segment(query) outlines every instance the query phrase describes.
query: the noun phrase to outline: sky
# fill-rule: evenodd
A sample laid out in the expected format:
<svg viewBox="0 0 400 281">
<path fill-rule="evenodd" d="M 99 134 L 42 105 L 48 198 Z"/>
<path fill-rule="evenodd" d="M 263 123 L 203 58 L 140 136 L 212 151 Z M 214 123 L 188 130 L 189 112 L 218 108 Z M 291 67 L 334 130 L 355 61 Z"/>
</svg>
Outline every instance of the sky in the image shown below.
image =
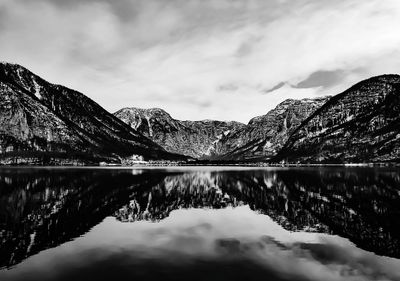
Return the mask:
<svg viewBox="0 0 400 281">
<path fill-rule="evenodd" d="M 49 82 L 60 84 L 82 92 L 113 113 L 122 107 L 163 108 L 176 119 L 189 120 L 213 119 L 224 120 L 235 120 L 247 123 L 251 117 L 265 114 L 283 100 L 290 98 L 296 99 L 338 94 L 359 81 L 373 76 L 388 73 L 400 73 L 400 0 L 150 0 L 0 0 L 0 60 L 23 65 Z"/>
</svg>

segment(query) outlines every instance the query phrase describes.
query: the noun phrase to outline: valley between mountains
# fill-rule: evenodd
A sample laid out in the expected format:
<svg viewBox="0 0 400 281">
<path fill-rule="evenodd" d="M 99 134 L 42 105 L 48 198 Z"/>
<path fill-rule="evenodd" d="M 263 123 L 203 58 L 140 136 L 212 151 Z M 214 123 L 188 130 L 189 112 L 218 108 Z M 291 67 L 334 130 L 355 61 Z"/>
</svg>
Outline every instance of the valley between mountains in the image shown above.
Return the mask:
<svg viewBox="0 0 400 281">
<path fill-rule="evenodd" d="M 234 121 L 219 121 L 213 120 L 191 121 L 177 120 L 160 108 L 146 109 L 127 107 L 112 114 L 83 94 L 59 85 L 51 84 L 20 65 L 0 62 L 0 164 L 72 165 L 97 165 L 101 162 L 128 165 L 146 161 L 183 162 L 200 160 L 250 162 L 326 163 L 399 162 L 400 156 L 400 75 L 382 75 L 362 81 L 343 92 L 334 96 L 300 100 L 290 99 L 286 100 L 264 115 L 255 117 L 245 124 Z"/>
</svg>

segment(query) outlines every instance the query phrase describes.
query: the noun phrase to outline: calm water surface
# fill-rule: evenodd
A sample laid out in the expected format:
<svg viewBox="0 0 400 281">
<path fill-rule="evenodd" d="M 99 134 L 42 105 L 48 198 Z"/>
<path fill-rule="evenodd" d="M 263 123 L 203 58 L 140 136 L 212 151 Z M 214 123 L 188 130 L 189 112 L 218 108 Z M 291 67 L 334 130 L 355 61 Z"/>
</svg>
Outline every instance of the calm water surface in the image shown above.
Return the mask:
<svg viewBox="0 0 400 281">
<path fill-rule="evenodd" d="M 250 169 L 198 167 L 192 168 L 148 169 L 60 168 L 0 168 L 0 280 L 264 280 L 400 280 L 400 171 L 395 169 L 374 168 L 284 168 Z"/>
</svg>

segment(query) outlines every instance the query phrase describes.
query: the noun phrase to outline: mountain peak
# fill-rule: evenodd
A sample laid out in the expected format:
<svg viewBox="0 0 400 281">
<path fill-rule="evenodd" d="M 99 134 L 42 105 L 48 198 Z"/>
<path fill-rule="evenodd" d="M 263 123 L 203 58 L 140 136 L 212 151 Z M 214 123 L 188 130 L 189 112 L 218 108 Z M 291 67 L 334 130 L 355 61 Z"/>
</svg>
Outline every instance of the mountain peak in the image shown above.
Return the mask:
<svg viewBox="0 0 400 281">
<path fill-rule="evenodd" d="M 250 120 L 248 124 L 251 125 L 261 122 L 267 119 L 275 118 L 275 115 L 279 112 L 281 114 L 286 111 L 291 107 L 312 107 L 315 109 L 320 106 L 328 100 L 332 96 L 326 96 L 324 97 L 307 98 L 301 99 L 287 99 L 277 105 L 274 109 L 270 110 L 267 114 L 255 117 Z"/>
<path fill-rule="evenodd" d="M 212 120 L 192 121 L 184 121 L 173 119 L 165 110 L 158 108 L 145 109 L 132 107 L 130 108 L 124 108 L 113 114 L 133 128 L 137 130 L 157 143 L 169 152 L 184 154 L 197 158 L 206 157 L 211 153 L 212 144 L 220 137 L 227 132 L 244 125 L 237 122 L 228 122 Z"/>
<path fill-rule="evenodd" d="M 26 68 L 19 64 L 15 63 L 11 63 L 3 61 L 0 63 L 1 68 L 4 70 L 4 71 L 8 69 L 10 71 L 16 71 L 21 72 L 28 73 L 32 75 L 34 74 Z"/>
<path fill-rule="evenodd" d="M 369 78 L 358 83 L 341 93 L 333 97 L 305 120 L 302 125 L 297 128 L 290 137 L 282 150 L 274 160 L 278 161 L 283 160 L 289 161 L 347 163 L 400 161 L 400 79 L 400 75 L 392 74 L 387 74 Z"/>
<path fill-rule="evenodd" d="M 146 159 L 186 159 L 183 157 L 167 153 L 159 146 L 128 126 L 108 112 L 95 102 L 81 93 L 62 86 L 49 83 L 18 64 L 2 63 L 0 67 L 0 80 L 1 84 L 0 93 L 0 159 L 13 159 L 20 158 L 24 155 L 39 162 L 41 158 L 54 159 L 61 156 L 68 159 L 73 158 L 80 161 L 99 161 L 100 159 L 108 161 L 120 161 L 121 158 L 139 155 Z"/>
<path fill-rule="evenodd" d="M 364 80 L 360 82 L 364 82 L 370 80 L 379 80 L 384 82 L 393 83 L 400 83 L 400 75 L 398 74 L 385 74 L 381 75 L 375 76 L 365 80 Z"/>
</svg>

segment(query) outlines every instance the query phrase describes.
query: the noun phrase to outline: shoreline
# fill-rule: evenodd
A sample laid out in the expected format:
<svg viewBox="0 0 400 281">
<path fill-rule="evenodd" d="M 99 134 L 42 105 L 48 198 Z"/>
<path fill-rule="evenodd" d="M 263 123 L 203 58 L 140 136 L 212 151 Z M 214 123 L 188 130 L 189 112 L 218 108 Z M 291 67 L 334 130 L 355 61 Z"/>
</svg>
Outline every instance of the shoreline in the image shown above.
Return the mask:
<svg viewBox="0 0 400 281">
<path fill-rule="evenodd" d="M 91 164 L 83 165 L 49 165 L 27 164 L 5 165 L 0 165 L 0 169 L 5 168 L 57 168 L 64 169 L 62 168 L 95 169 L 148 169 L 157 168 L 161 169 L 163 168 L 206 167 L 214 167 L 248 168 L 308 168 L 306 167 L 315 168 L 319 167 L 322 168 L 326 167 L 357 168 L 400 168 L 400 163 L 349 163 L 321 164 L 317 163 L 303 164 L 287 164 L 243 163 L 231 163 L 211 164 L 179 163 L 161 164 L 151 163 L 137 163 L 139 164 L 127 165 L 112 164 L 110 165 L 95 165 Z"/>
</svg>

